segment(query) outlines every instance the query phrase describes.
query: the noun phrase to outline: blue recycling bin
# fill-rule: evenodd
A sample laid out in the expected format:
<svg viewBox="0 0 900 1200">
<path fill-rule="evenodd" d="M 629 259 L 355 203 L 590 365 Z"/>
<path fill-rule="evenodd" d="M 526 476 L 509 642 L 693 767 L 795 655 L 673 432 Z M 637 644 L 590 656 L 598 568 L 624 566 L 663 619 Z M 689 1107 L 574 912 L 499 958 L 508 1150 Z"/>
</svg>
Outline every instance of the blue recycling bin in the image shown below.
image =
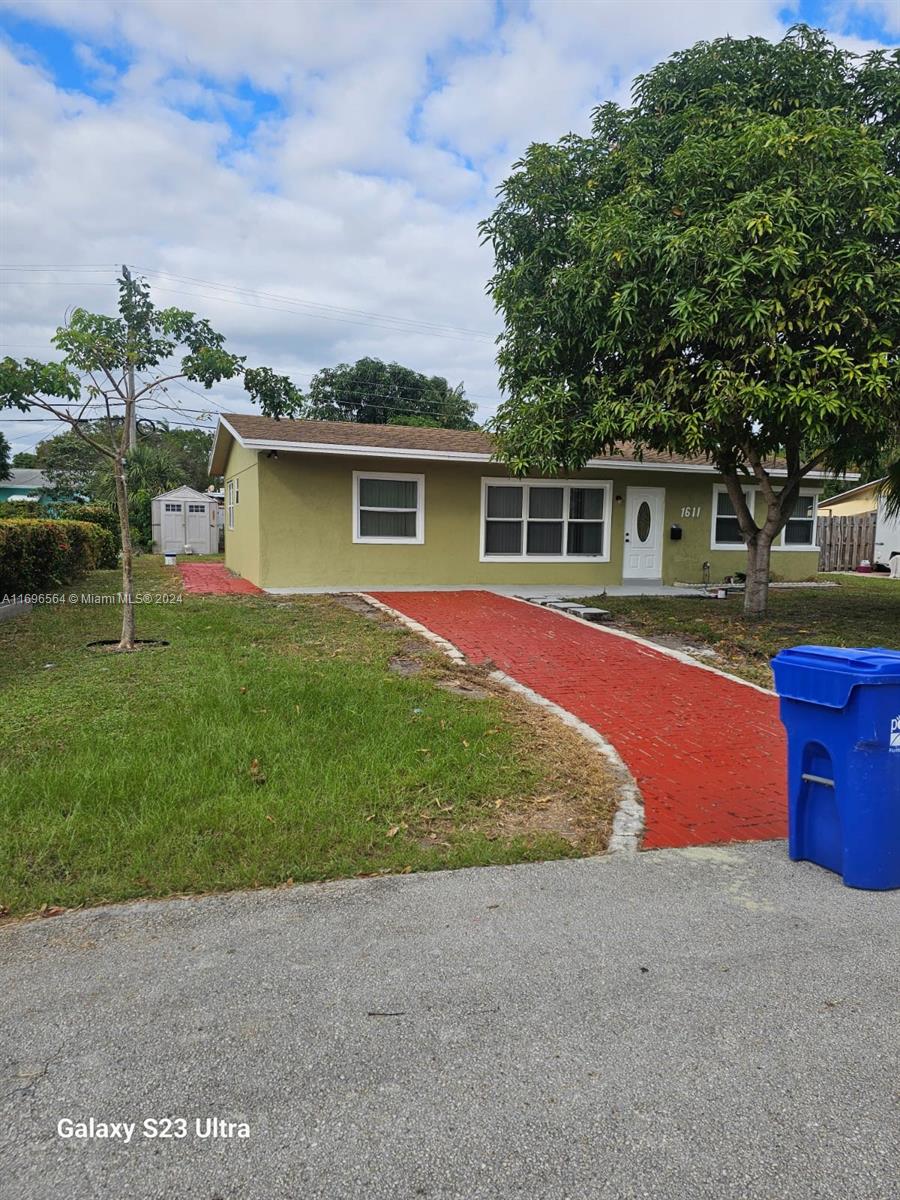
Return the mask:
<svg viewBox="0 0 900 1200">
<path fill-rule="evenodd" d="M 788 741 L 789 854 L 792 860 L 809 860 L 841 875 L 846 886 L 875 890 L 900 888 L 900 652 L 886 649 L 845 649 L 816 646 L 800 646 L 783 650 L 771 661 Z"/>
</svg>

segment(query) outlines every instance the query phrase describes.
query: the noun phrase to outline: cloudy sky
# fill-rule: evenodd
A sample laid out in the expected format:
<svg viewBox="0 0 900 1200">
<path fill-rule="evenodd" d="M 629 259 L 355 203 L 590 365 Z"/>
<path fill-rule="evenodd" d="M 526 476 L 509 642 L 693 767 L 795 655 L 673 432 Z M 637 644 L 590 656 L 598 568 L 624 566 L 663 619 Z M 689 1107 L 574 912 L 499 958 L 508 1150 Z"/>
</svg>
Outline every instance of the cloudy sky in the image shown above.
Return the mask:
<svg viewBox="0 0 900 1200">
<path fill-rule="evenodd" d="M 414 0 L 0 0 L 0 74 L 3 134 L 0 253 L 0 353 L 49 357 L 48 337 L 71 305 L 114 311 L 116 265 L 125 261 L 147 276 L 160 303 L 193 308 L 222 328 L 236 351 L 291 375 L 302 388 L 319 367 L 373 354 L 463 382 L 486 420 L 498 403 L 493 341 L 499 324 L 484 290 L 492 259 L 477 237 L 477 221 L 491 210 L 496 188 L 529 142 L 588 130 L 592 107 L 609 97 L 625 103 L 633 75 L 701 38 L 755 34 L 776 39 L 797 19 L 824 27 L 858 50 L 898 41 L 900 3 L 883 0 Z M 210 422 L 201 412 L 246 405 L 221 388 L 208 397 L 173 388 L 170 399 L 184 410 L 176 420 Z M 26 449 L 56 427 L 33 421 L 13 423 L 6 412 L 0 425 L 15 450 Z"/>
</svg>

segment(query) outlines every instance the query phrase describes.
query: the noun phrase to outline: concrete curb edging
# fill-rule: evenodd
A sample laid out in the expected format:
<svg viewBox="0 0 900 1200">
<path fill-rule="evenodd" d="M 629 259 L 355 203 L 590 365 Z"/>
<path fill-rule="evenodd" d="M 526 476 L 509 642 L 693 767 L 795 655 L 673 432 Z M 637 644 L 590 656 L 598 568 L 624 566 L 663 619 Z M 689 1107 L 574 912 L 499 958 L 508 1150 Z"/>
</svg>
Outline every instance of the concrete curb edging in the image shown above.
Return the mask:
<svg viewBox="0 0 900 1200">
<path fill-rule="evenodd" d="M 576 621 L 583 627 L 588 627 L 599 633 L 604 633 L 631 641 L 683 663 L 714 674 L 769 696 L 778 696 L 775 691 L 761 686 L 700 661 L 688 653 L 658 644 L 648 639 L 624 630 L 614 628 L 599 622 L 592 622 L 564 610 L 535 605 L 531 600 L 517 596 L 508 596 L 507 598 L 526 605 L 532 608 L 539 607 L 546 611 L 565 618 Z"/>
<path fill-rule="evenodd" d="M 640 791 L 634 778 L 616 749 L 597 731 L 570 712 L 500 670 L 489 671 L 489 677 L 534 704 L 551 712 L 591 744 L 612 768 L 618 780 L 619 794 L 612 830 L 606 854 L 633 854 L 639 849 L 644 827 L 644 806 Z M 395 619 L 436 646 L 455 663 L 466 663 L 465 655 L 455 645 L 418 622 L 367 593 L 356 593 L 362 600 Z"/>
</svg>

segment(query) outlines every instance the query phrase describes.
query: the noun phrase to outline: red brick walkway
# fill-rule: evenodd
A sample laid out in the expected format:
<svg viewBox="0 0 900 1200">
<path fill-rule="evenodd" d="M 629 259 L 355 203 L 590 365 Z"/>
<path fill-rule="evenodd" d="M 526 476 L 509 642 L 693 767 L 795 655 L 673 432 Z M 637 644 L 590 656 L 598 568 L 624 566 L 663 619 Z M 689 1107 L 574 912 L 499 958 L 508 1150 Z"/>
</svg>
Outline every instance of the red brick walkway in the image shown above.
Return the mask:
<svg viewBox="0 0 900 1200">
<path fill-rule="evenodd" d="M 377 598 L 443 636 L 476 662 L 492 661 L 498 668 L 592 726 L 614 745 L 637 781 L 645 802 L 645 848 L 656 848 L 786 837 L 786 748 L 776 698 L 642 645 L 539 607 L 483 591 L 376 593 Z"/>
<path fill-rule="evenodd" d="M 183 582 L 183 588 L 186 593 L 223 595 L 236 594 L 263 594 L 261 589 L 247 580 L 231 574 L 223 564 L 210 562 L 195 563 L 185 562 L 179 564 Z"/>
</svg>

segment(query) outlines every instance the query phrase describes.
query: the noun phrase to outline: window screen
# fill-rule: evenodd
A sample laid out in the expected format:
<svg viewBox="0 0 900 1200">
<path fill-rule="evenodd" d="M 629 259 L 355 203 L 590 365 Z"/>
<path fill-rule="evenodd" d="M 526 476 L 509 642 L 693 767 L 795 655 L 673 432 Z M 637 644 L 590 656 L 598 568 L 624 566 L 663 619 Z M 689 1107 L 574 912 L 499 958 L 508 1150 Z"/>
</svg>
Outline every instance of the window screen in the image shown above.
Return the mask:
<svg viewBox="0 0 900 1200">
<path fill-rule="evenodd" d="M 418 480 L 389 477 L 374 477 L 358 476 L 358 536 L 362 539 L 381 539 L 393 541 L 417 540 L 419 524 L 419 484 Z"/>
<path fill-rule="evenodd" d="M 744 542 L 734 504 L 726 491 L 717 491 L 716 496 L 716 507 L 714 540 L 717 544 L 742 546 Z M 748 504 L 752 504 L 752 493 L 746 493 Z"/>
<path fill-rule="evenodd" d="M 811 496 L 800 496 L 795 501 L 792 511 L 785 528 L 783 540 L 783 545 L 812 546 L 815 542 L 815 499 Z"/>
</svg>

